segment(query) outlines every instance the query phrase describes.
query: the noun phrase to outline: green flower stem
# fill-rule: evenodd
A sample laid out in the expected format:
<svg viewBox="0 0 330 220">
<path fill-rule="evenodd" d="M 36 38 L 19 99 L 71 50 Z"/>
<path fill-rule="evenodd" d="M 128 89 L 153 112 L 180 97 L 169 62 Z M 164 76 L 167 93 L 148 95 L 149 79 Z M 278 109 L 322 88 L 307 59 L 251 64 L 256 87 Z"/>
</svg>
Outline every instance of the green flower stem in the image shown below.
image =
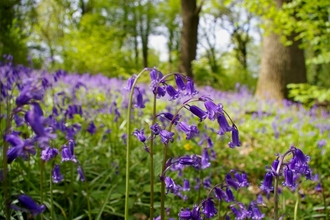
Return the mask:
<svg viewBox="0 0 330 220">
<path fill-rule="evenodd" d="M 86 193 L 87 199 L 88 213 L 89 220 L 92 220 L 91 213 L 90 199 L 89 190 L 88 183 L 86 179 L 85 180 Z"/>
<path fill-rule="evenodd" d="M 43 186 L 44 172 L 44 168 L 45 164 L 43 160 L 41 160 L 40 167 L 40 201 L 42 205 L 43 203 Z M 40 217 L 41 220 L 43 219 L 43 215 L 41 212 Z"/>
<path fill-rule="evenodd" d="M 165 220 L 165 180 L 164 180 L 162 181 L 161 182 L 161 220 Z M 165 144 L 164 147 L 163 155 L 162 170 L 162 176 L 164 173 L 166 168 L 166 164 L 167 154 L 168 144 Z M 168 131 L 171 132 L 172 125 L 174 124 L 174 121 L 176 117 L 180 111 L 181 110 L 185 107 L 186 103 L 180 107 L 175 113 L 173 116 L 173 118 L 169 126 Z"/>
<path fill-rule="evenodd" d="M 154 144 L 154 136 L 151 131 L 150 148 L 149 146 L 150 154 L 150 219 L 153 219 L 154 215 L 154 159 L 153 161 L 154 152 L 153 148 Z M 156 105 L 157 101 L 156 94 L 154 94 L 153 108 L 153 112 L 152 125 L 154 125 L 156 121 Z"/>
<path fill-rule="evenodd" d="M 5 135 L 10 131 L 11 127 L 11 123 L 13 116 L 13 114 L 11 114 L 11 106 L 9 101 L 9 97 L 7 97 L 6 104 L 7 102 L 6 109 L 6 113 L 7 117 L 9 115 L 11 116 L 6 118 L 4 134 L 2 134 L 3 140 L 3 178 L 2 183 L 4 191 L 4 205 L 6 220 L 10 220 L 10 209 L 9 205 L 10 201 L 9 199 L 8 180 L 8 169 L 7 154 L 9 146 L 8 142 L 5 139 Z"/>
<path fill-rule="evenodd" d="M 73 162 L 70 161 L 70 186 L 69 191 L 70 189 L 69 195 L 71 203 L 70 201 L 70 207 L 69 214 L 71 219 L 73 219 L 73 214 L 74 210 L 73 212 L 74 207 L 73 202 L 74 204 L 73 196 L 73 192 L 74 188 L 73 184 L 74 182 L 73 167 Z"/>
<path fill-rule="evenodd" d="M 300 201 L 300 196 L 298 190 L 296 190 L 296 201 L 294 211 L 294 220 L 297 220 L 298 210 L 299 205 Z"/>
<path fill-rule="evenodd" d="M 129 218 L 129 191 L 130 187 L 129 183 L 130 177 L 129 179 L 130 159 L 130 153 L 131 133 L 131 116 L 132 102 L 134 91 L 135 86 L 139 77 L 140 77 L 142 73 L 143 73 L 148 69 L 143 69 L 137 76 L 135 79 L 130 92 L 129 99 L 128 107 L 127 120 L 127 130 L 126 132 L 127 136 L 127 140 L 126 159 L 126 180 L 125 199 L 125 219 L 128 220 Z"/>
<path fill-rule="evenodd" d="M 287 155 L 291 153 L 291 149 L 284 154 L 279 157 L 279 163 L 276 172 L 277 175 L 275 176 L 274 191 L 274 220 L 278 220 L 279 218 L 278 214 L 279 208 L 278 209 L 279 199 L 279 195 L 278 190 L 279 176 L 282 165 L 284 161 L 284 159 Z"/>
<path fill-rule="evenodd" d="M 51 219 L 54 220 L 55 220 L 54 211 L 53 196 L 53 183 L 52 176 L 52 172 L 50 172 L 50 196 L 51 210 L 50 209 L 51 215 Z M 53 161 L 53 166 L 51 167 L 54 167 L 54 163 Z"/>
</svg>

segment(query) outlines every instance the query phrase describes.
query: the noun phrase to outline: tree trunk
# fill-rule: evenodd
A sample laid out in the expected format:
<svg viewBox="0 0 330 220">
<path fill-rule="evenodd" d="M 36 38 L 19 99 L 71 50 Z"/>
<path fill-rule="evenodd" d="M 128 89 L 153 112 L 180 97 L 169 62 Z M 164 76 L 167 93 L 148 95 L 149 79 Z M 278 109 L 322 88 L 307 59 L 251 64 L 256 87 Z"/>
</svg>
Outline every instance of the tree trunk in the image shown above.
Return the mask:
<svg viewBox="0 0 330 220">
<path fill-rule="evenodd" d="M 307 82 L 305 62 L 304 51 L 299 48 L 301 41 L 293 41 L 294 39 L 294 37 L 298 34 L 294 33 L 287 39 L 292 40 L 293 44 L 287 47 L 282 44 L 280 40 L 280 36 L 273 33 L 263 38 L 263 48 L 262 55 L 260 72 L 256 91 L 256 95 L 258 98 L 269 99 L 273 99 L 279 101 L 283 99 L 288 97 L 288 92 L 286 85 L 290 83 L 303 83 Z M 281 7 L 283 3 L 283 0 L 276 0 L 277 6 Z"/>
<path fill-rule="evenodd" d="M 187 74 L 189 77 L 193 78 L 192 65 L 191 63 L 196 57 L 197 42 L 198 32 L 199 14 L 202 5 L 197 6 L 196 0 L 181 0 L 182 14 L 183 25 L 182 29 L 181 42 L 181 58 L 180 56 L 181 62 L 179 68 L 180 72 Z"/>
</svg>

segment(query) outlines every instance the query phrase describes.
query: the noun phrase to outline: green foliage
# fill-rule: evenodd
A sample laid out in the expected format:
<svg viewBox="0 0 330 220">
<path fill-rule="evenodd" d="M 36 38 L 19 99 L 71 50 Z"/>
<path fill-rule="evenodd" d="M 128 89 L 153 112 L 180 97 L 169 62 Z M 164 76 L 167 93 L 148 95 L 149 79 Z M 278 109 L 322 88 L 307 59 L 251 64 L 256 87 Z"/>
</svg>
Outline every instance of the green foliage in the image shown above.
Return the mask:
<svg viewBox="0 0 330 220">
<path fill-rule="evenodd" d="M 289 97 L 294 99 L 292 100 L 299 102 L 300 102 L 307 106 L 307 107 L 311 107 L 315 105 L 324 105 L 329 107 L 330 103 L 330 89 L 325 88 L 321 88 L 317 86 L 313 85 L 305 84 L 288 84 L 287 86 L 289 89 Z"/>
</svg>

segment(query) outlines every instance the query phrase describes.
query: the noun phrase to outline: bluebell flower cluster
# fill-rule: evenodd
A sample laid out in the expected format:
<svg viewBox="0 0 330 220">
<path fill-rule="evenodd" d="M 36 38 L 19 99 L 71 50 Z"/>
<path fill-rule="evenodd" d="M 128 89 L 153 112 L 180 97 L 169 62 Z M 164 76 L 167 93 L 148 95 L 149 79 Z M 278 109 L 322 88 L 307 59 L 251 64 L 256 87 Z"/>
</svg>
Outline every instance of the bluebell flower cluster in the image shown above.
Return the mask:
<svg viewBox="0 0 330 220">
<path fill-rule="evenodd" d="M 270 193 L 274 191 L 273 180 L 282 176 L 284 177 L 284 181 L 282 184 L 283 186 L 288 188 L 293 191 L 295 191 L 299 184 L 301 177 L 305 177 L 308 180 L 315 180 L 315 176 L 312 176 L 312 171 L 308 164 L 310 160 L 309 156 L 305 155 L 301 150 L 293 146 L 291 146 L 289 150 L 282 155 L 278 155 L 277 159 L 273 161 L 271 167 L 267 168 L 268 172 L 265 175 L 263 182 L 261 182 L 260 189 L 264 191 L 269 198 Z M 285 161 L 286 157 L 292 155 L 292 159 Z"/>
</svg>

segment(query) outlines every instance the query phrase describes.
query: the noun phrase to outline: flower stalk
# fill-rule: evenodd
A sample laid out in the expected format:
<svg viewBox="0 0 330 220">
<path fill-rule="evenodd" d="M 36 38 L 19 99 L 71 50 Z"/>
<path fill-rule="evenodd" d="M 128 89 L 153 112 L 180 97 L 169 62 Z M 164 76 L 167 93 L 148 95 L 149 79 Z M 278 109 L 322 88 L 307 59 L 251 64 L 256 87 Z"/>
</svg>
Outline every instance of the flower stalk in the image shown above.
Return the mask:
<svg viewBox="0 0 330 220">
<path fill-rule="evenodd" d="M 138 79 L 147 69 L 143 69 L 136 77 L 133 83 L 130 91 L 128 107 L 127 118 L 127 125 L 126 129 L 127 139 L 126 158 L 126 179 L 125 198 L 125 213 L 124 215 L 125 219 L 129 219 L 129 193 L 130 187 L 129 183 L 130 177 L 129 179 L 130 173 L 129 171 L 130 167 L 130 154 L 131 134 L 131 113 L 133 96 L 134 92 L 134 88 L 136 84 Z"/>
</svg>

